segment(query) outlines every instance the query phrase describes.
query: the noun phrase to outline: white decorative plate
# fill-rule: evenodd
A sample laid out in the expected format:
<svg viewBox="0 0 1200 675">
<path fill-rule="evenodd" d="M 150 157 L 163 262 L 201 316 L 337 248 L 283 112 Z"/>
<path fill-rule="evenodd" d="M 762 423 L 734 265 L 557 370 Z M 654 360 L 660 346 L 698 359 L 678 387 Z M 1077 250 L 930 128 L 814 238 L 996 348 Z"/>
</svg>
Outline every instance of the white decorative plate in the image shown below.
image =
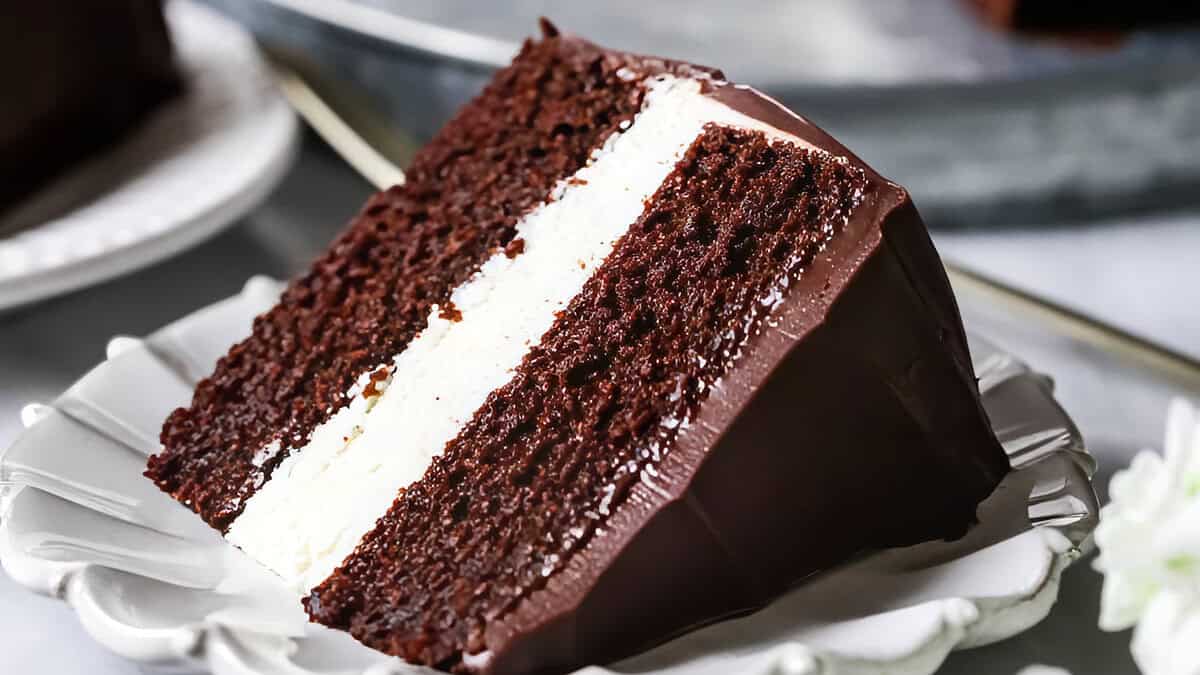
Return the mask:
<svg viewBox="0 0 1200 675">
<path fill-rule="evenodd" d="M 159 425 L 171 409 L 188 401 L 193 383 L 208 372 L 234 339 L 246 333 L 252 317 L 271 306 L 281 289 L 277 281 L 252 279 L 242 293 L 174 322 L 145 339 L 114 338 L 107 358 L 50 405 L 29 405 L 23 413 L 27 429 L 0 458 L 0 560 L 10 576 L 32 590 L 66 600 L 95 639 L 127 658 L 176 670 L 210 670 L 219 675 L 385 674 L 426 672 L 359 646 L 346 635 L 307 623 L 297 599 L 276 580 L 141 476 L 146 455 L 156 450 Z M 1045 617 L 1056 597 L 1060 573 L 1077 557 L 1096 523 L 1098 510 L 1089 479 L 1095 467 L 1072 423 L 1053 399 L 1049 380 L 974 335 L 973 346 L 986 407 L 1015 469 L 980 510 L 980 523 L 963 539 L 879 552 L 818 577 L 756 614 L 710 626 L 619 664 L 584 669 L 587 674 L 646 673 L 681 675 L 824 675 L 873 672 L 924 674 L 934 671 L 950 650 L 989 643 L 1017 633 Z"/>
<path fill-rule="evenodd" d="M 238 25 L 207 8 L 181 0 L 167 3 L 167 16 L 186 88 L 184 95 L 164 105 L 119 145 L 81 164 L 8 213 L 0 224 L 0 308 L 12 307 L 108 279 L 179 252 L 229 225 L 264 198 L 282 177 L 295 153 L 298 126 L 292 111 L 276 90 L 250 35 Z"/>
</svg>

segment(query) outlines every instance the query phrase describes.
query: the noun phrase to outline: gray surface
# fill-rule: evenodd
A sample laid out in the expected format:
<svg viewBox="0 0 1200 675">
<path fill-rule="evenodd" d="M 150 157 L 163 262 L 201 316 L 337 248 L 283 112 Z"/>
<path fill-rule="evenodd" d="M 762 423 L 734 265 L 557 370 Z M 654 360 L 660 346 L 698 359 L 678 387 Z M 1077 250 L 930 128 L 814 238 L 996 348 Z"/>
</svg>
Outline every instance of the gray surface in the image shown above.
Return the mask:
<svg viewBox="0 0 1200 675">
<path fill-rule="evenodd" d="M 934 236 L 943 255 L 989 273 L 1014 285 L 1036 291 L 1046 297 L 1106 319 L 1136 333 L 1152 338 L 1200 359 L 1200 210 L 1183 210 L 1165 214 L 1147 214 L 1135 218 L 1098 220 L 1067 227 L 1055 227 L 1047 224 L 971 233 L 939 232 Z"/>
<path fill-rule="evenodd" d="M 639 53 L 666 54 L 688 61 L 718 65 L 735 79 L 765 84 L 845 87 L 864 85 L 883 86 L 1023 79 L 1085 66 L 1101 67 L 1138 57 L 1142 49 L 1156 50 L 1161 37 L 1143 34 L 1115 51 L 1083 50 L 1044 40 L 1013 40 L 983 24 L 963 0 L 744 0 L 735 4 L 720 0 L 609 0 L 601 4 L 586 0 L 516 0 L 483 4 L 474 0 L 362 0 L 369 4 L 417 19 L 516 42 L 533 32 L 538 17 L 547 16 L 563 30 L 580 33 L 602 44 Z M 1180 37 L 1169 39 L 1187 49 L 1193 47 Z"/>
<path fill-rule="evenodd" d="M 536 18 L 543 13 L 569 29 L 609 45 L 720 66 L 735 80 L 757 86 L 822 125 L 876 168 L 912 190 L 930 220 L 960 226 L 1059 220 L 1162 205 L 1198 203 L 1200 176 L 1200 31 L 1137 34 L 1115 51 L 1083 50 L 1003 36 L 984 29 L 962 11 L 963 0 L 857 0 L 657 1 L 523 0 L 484 4 L 469 0 L 350 0 L 450 26 L 514 41 L 536 32 Z M 485 82 L 488 70 L 423 52 L 416 53 L 278 8 L 296 0 L 204 0 L 232 13 L 278 45 L 295 47 L 339 79 L 363 91 L 395 127 L 426 138 Z M 411 39 L 393 26 L 389 34 L 411 46 Z"/>
<path fill-rule="evenodd" d="M 259 273 L 284 276 L 300 269 L 356 210 L 369 188 L 334 158 L 310 143 L 279 191 L 245 221 L 214 240 L 169 261 L 101 286 L 0 316 L 0 447 L 8 444 L 19 430 L 18 410 L 25 402 L 51 399 L 103 356 L 104 345 L 113 334 L 143 334 L 177 317 L 237 291 L 249 276 Z M 1200 356 L 1200 285 L 1196 278 L 1196 262 L 1200 260 L 1200 215 L 1178 214 L 1060 229 L 1044 225 L 992 234 L 944 233 L 936 237 L 944 252 Z M 1165 402 L 1174 390 L 1075 343 L 1026 326 L 963 297 L 964 313 L 991 338 L 1057 378 L 1060 396 L 1102 463 L 1100 484 L 1139 447 L 1159 443 Z M 951 656 L 944 673 L 1012 673 L 1033 661 L 1068 666 L 1078 675 L 1131 674 L 1126 635 L 1106 636 L 1095 629 L 1099 577 L 1084 564 L 1068 572 L 1061 601 L 1047 622 L 1015 640 Z M 30 596 L 0 574 L 0 673 L 74 673 L 109 675 L 136 673 L 138 669 L 105 653 L 86 638 L 70 611 L 51 600 Z"/>
</svg>

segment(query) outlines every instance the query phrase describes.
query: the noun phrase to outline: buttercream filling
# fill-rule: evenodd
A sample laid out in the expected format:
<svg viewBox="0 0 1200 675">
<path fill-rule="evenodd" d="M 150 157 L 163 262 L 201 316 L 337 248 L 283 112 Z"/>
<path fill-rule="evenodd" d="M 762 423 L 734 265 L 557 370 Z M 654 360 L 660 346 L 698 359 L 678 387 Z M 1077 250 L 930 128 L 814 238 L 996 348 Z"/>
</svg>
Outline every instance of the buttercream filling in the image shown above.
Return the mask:
<svg viewBox="0 0 1200 675">
<path fill-rule="evenodd" d="M 226 538 L 280 576 L 301 595 L 329 576 L 392 504 L 400 490 L 421 478 L 435 456 L 457 435 L 492 391 L 504 385 L 522 360 L 598 268 L 707 123 L 756 129 L 793 143 L 809 145 L 734 110 L 703 93 L 701 80 L 661 76 L 648 80 L 643 107 L 629 126 L 609 137 L 584 168 L 554 187 L 549 200 L 525 215 L 515 228 L 522 245 L 494 253 L 473 277 L 452 292 L 448 305 L 431 310 L 426 328 L 391 360 L 363 373 L 349 393 L 350 402 L 335 412 L 278 466 L 269 480 L 252 495 L 227 532 Z M 264 459 L 279 448 L 277 440 L 259 452 Z"/>
</svg>

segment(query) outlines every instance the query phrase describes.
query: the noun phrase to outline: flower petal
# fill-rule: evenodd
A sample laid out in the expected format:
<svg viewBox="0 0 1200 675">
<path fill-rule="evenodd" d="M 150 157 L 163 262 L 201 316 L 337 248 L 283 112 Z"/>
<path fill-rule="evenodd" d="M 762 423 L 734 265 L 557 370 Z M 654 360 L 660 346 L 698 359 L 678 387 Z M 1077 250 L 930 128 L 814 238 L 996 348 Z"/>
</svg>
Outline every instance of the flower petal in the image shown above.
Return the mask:
<svg viewBox="0 0 1200 675">
<path fill-rule="evenodd" d="M 1200 419 L 1195 408 L 1183 398 L 1173 398 L 1169 404 L 1167 414 L 1164 442 L 1164 456 L 1168 473 L 1177 487 L 1175 492 L 1179 494 L 1193 493 L 1200 488 L 1200 448 Z"/>
<path fill-rule="evenodd" d="M 1200 675 L 1200 606 L 1195 599 L 1176 593 L 1165 591 L 1159 593 L 1147 607 L 1142 619 L 1135 630 L 1131 648 L 1134 659 L 1143 675 Z"/>
<path fill-rule="evenodd" d="M 1153 579 L 1137 575 L 1119 574 L 1106 574 L 1102 588 L 1099 627 L 1106 631 L 1119 631 L 1134 626 L 1142 616 L 1145 609 L 1159 589 Z"/>
</svg>

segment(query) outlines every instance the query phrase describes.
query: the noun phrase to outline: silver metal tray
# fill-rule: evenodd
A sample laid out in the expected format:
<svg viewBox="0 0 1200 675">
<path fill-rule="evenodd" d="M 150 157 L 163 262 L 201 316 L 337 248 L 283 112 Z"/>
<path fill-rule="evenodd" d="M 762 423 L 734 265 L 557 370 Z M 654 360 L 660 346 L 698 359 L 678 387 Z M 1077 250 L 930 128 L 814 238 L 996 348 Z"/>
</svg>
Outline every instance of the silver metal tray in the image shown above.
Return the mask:
<svg viewBox="0 0 1200 675">
<path fill-rule="evenodd" d="M 357 89 L 366 90 L 397 133 L 426 139 L 510 57 L 520 40 L 535 32 L 539 15 L 609 46 L 720 65 L 731 78 L 755 85 L 826 128 L 876 168 L 910 189 L 927 220 L 936 225 L 974 226 L 992 223 L 1029 223 L 1197 201 L 1194 187 L 1200 179 L 1200 30 L 1132 33 L 1117 47 L 1102 49 L 1002 35 L 982 26 L 965 8 L 966 0 L 844 0 L 765 0 L 737 3 L 680 0 L 595 2 L 532 0 L 488 4 L 464 0 L 206 0 L 250 25 L 265 40 L 300 52 Z"/>
</svg>

